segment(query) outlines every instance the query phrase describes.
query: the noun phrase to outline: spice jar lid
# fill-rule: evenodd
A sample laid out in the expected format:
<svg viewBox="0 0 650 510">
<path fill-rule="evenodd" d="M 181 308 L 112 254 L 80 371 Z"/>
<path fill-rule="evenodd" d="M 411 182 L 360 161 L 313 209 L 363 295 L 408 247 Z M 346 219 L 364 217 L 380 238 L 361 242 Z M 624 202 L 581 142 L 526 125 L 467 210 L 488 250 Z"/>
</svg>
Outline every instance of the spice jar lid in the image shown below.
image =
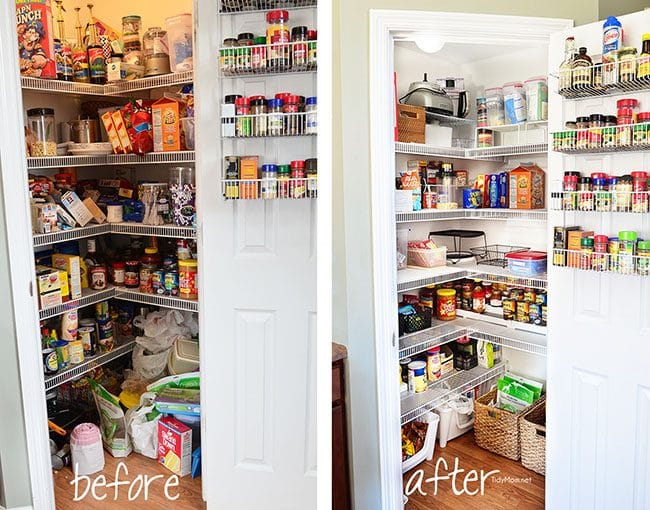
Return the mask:
<svg viewBox="0 0 650 510">
<path fill-rule="evenodd" d="M 288 11 L 284 10 L 271 10 L 266 15 L 266 19 L 268 23 L 275 21 L 288 21 L 289 17 Z"/>
<path fill-rule="evenodd" d="M 594 238 L 592 237 L 584 237 L 586 238 L 582 238 L 580 242 L 581 247 L 593 247 L 594 245 Z"/>
<path fill-rule="evenodd" d="M 649 121 L 650 119 L 650 112 L 640 112 L 637 116 L 637 120 L 640 121 Z"/>
<path fill-rule="evenodd" d="M 273 108 L 282 107 L 284 103 L 284 101 L 282 99 L 270 99 L 267 101 L 267 105 L 269 108 Z"/>
<path fill-rule="evenodd" d="M 261 169 L 263 173 L 277 173 L 278 168 L 277 165 L 273 164 L 264 164 L 266 165 L 262 165 Z"/>
<path fill-rule="evenodd" d="M 451 297 L 456 295 L 456 290 L 454 289 L 450 289 L 442 288 L 437 290 L 437 294 L 438 296 L 447 297 Z"/>
<path fill-rule="evenodd" d="M 591 173 L 591 179 L 600 178 L 606 178 L 607 176 L 608 175 L 602 172 L 595 172 Z"/>
<path fill-rule="evenodd" d="M 255 99 L 251 98 L 251 106 L 265 106 L 266 104 L 266 100 L 263 98 L 257 98 Z"/>
<path fill-rule="evenodd" d="M 422 370 L 426 368 L 426 362 L 424 361 L 416 360 L 408 364 L 408 369 L 411 370 Z"/>
<path fill-rule="evenodd" d="M 292 96 L 292 94 L 288 92 L 279 92 L 281 93 L 276 93 L 274 97 L 277 99 L 283 99 L 286 103 L 286 98 L 290 96 Z"/>
<path fill-rule="evenodd" d="M 300 102 L 300 96 L 296 95 L 287 95 L 285 99 L 285 104 L 289 103 L 290 104 L 299 104 Z"/>
<path fill-rule="evenodd" d="M 480 128 L 478 130 L 479 135 L 480 134 L 492 135 L 493 133 L 494 132 L 490 129 Z"/>
<path fill-rule="evenodd" d="M 246 106 L 250 105 L 250 99 L 246 97 L 240 97 L 235 100 L 235 105 L 238 106 Z"/>
<path fill-rule="evenodd" d="M 308 170 L 317 170 L 317 158 L 310 158 L 305 160 L 305 168 Z"/>
<path fill-rule="evenodd" d="M 634 179 L 647 179 L 647 172 L 643 171 L 634 171 L 636 172 L 631 172 L 631 177 Z"/>
<path fill-rule="evenodd" d="M 589 122 L 589 117 L 585 116 L 581 116 L 583 117 L 577 117 L 576 119 L 576 123 L 580 123 Z"/>
<path fill-rule="evenodd" d="M 625 174 L 627 175 L 620 176 L 618 179 L 620 181 L 630 182 L 632 181 L 632 177 L 633 176 Z"/>
<path fill-rule="evenodd" d="M 193 267 L 197 267 L 199 262 L 195 259 L 185 259 L 183 260 L 179 260 L 178 262 L 179 266 Z"/>
<path fill-rule="evenodd" d="M 618 177 L 614 176 L 612 176 L 608 178 L 610 185 L 616 184 L 618 180 Z"/>
<path fill-rule="evenodd" d="M 223 46 L 234 46 L 237 44 L 237 40 L 234 38 L 225 38 L 223 41 Z"/>
<path fill-rule="evenodd" d="M 316 105 L 317 103 L 317 97 L 315 96 L 313 97 L 307 97 L 306 100 L 306 104 L 309 105 Z"/>
<path fill-rule="evenodd" d="M 637 239 L 637 232 L 635 231 L 620 231 L 618 234 L 619 239 L 622 241 L 636 241 Z"/>
<path fill-rule="evenodd" d="M 291 31 L 291 35 L 292 39 L 301 37 L 303 38 L 307 38 L 308 36 L 308 27 L 304 26 L 295 26 L 297 27 L 293 27 Z"/>
<path fill-rule="evenodd" d="M 617 100 L 616 104 L 617 108 L 634 108 L 638 107 L 638 100 L 634 98 L 625 98 Z"/>
<path fill-rule="evenodd" d="M 239 33 L 237 39 L 239 40 L 237 41 L 246 40 L 254 40 L 254 34 L 252 33 Z"/>
<path fill-rule="evenodd" d="M 578 181 L 578 176 L 574 175 L 565 175 L 563 179 L 564 182 L 570 182 L 577 183 Z"/>
<path fill-rule="evenodd" d="M 590 184 L 592 180 L 591 177 L 580 177 L 579 179 L 579 183 L 584 184 Z"/>
<path fill-rule="evenodd" d="M 50 108 L 33 108 L 27 110 L 27 115 L 30 116 L 37 116 L 54 115 L 54 110 Z"/>
<path fill-rule="evenodd" d="M 618 53 L 619 55 L 624 54 L 635 54 L 638 52 L 637 51 L 636 47 L 624 47 L 620 49 L 619 48 Z"/>
<path fill-rule="evenodd" d="M 590 122 L 593 121 L 604 121 L 605 116 L 603 114 L 599 114 L 597 113 L 595 114 L 591 114 L 589 117 Z"/>
<path fill-rule="evenodd" d="M 614 115 L 609 115 L 605 117 L 606 124 L 607 123 L 611 123 L 615 124 L 616 123 L 617 117 Z"/>
<path fill-rule="evenodd" d="M 225 103 L 228 104 L 235 104 L 236 99 L 243 97 L 242 95 L 237 94 L 234 94 L 230 95 L 226 95 L 224 98 Z"/>
<path fill-rule="evenodd" d="M 639 240 L 637 244 L 637 248 L 640 250 L 650 250 L 650 241 L 647 240 L 643 241 Z"/>
<path fill-rule="evenodd" d="M 264 36 L 258 36 L 254 38 L 254 45 L 265 45 L 266 43 L 266 37 Z"/>
<path fill-rule="evenodd" d="M 317 40 L 317 30 L 308 30 L 308 39 L 311 40 Z"/>
<path fill-rule="evenodd" d="M 595 235 L 594 238 L 594 242 L 597 243 L 608 243 L 609 239 L 608 236 L 604 235 Z"/>
<path fill-rule="evenodd" d="M 576 129 L 577 125 L 576 122 L 572 121 L 569 121 L 565 122 L 565 128 L 572 129 Z"/>
<path fill-rule="evenodd" d="M 593 178 L 593 182 L 594 186 L 603 186 L 607 185 L 607 179 L 605 178 Z"/>
<path fill-rule="evenodd" d="M 292 168 L 305 168 L 305 161 L 303 160 L 292 160 L 290 166 Z"/>
<path fill-rule="evenodd" d="M 278 165 L 277 170 L 279 175 L 280 174 L 290 174 L 290 166 L 285 164 L 281 165 Z"/>
<path fill-rule="evenodd" d="M 572 176 L 579 177 L 580 175 L 580 173 L 576 171 L 565 171 L 564 174 L 565 177 Z"/>
</svg>

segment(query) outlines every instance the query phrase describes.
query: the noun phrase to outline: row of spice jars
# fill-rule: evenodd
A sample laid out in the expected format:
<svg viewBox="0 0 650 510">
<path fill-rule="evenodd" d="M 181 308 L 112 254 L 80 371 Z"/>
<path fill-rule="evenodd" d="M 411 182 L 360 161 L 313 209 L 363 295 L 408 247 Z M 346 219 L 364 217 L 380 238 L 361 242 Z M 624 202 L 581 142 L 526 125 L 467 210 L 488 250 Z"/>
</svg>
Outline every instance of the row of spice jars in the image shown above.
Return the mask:
<svg viewBox="0 0 650 510">
<path fill-rule="evenodd" d="M 625 98 L 617 101 L 617 115 L 608 115 L 597 113 L 586 116 L 577 117 L 575 121 L 567 121 L 565 125 L 566 131 L 553 133 L 553 150 L 559 151 L 574 150 L 582 150 L 647 145 L 650 139 L 650 112 L 639 112 L 639 103 L 637 99 L 631 98 Z"/>
<path fill-rule="evenodd" d="M 235 118 L 223 118 L 224 136 L 236 136 L 240 137 L 263 136 L 316 135 L 318 126 L 317 111 L 317 97 L 306 97 L 285 92 L 281 92 L 269 99 L 261 95 L 246 97 L 239 95 L 229 95 L 225 97 L 225 104 L 235 104 Z"/>
<path fill-rule="evenodd" d="M 628 212 L 641 213 L 650 211 L 648 191 L 650 184 L 650 177 L 646 171 L 635 171 L 628 175 L 616 176 L 610 176 L 601 172 L 595 172 L 588 176 L 581 176 L 579 172 L 573 171 L 566 171 L 563 176 L 561 209 L 566 210 L 592 211 L 603 212 Z"/>
<path fill-rule="evenodd" d="M 568 253 L 566 265 L 583 269 L 598 271 L 607 271 L 626 274 L 650 275 L 650 241 L 639 239 L 636 231 L 619 231 L 617 237 L 609 237 L 605 235 L 598 235 L 583 237 L 580 241 L 580 254 Z"/>
<path fill-rule="evenodd" d="M 440 287 L 432 286 L 426 287 L 420 291 L 419 304 L 424 307 L 430 306 L 439 320 L 452 320 L 456 318 L 456 310 L 464 310 L 479 313 L 485 313 L 490 307 L 502 308 L 503 319 L 546 326 L 547 302 L 547 293 L 543 290 L 528 288 L 511 287 L 504 283 L 490 283 L 479 280 L 462 280 L 445 284 Z"/>
<path fill-rule="evenodd" d="M 294 160 L 287 164 L 264 164 L 260 167 L 257 180 L 241 179 L 236 167 L 227 167 L 225 178 L 226 198 L 260 198 L 265 199 L 288 198 L 317 198 L 317 158 L 310 158 L 305 160 Z"/>
<path fill-rule="evenodd" d="M 314 69 L 317 64 L 317 30 L 311 30 L 306 26 L 296 26 L 291 29 L 277 30 L 266 35 L 256 36 L 252 33 L 246 32 L 238 34 L 237 38 L 225 38 L 219 54 L 221 72 L 225 74 L 256 73 L 270 71 L 296 71 Z M 288 11 L 271 11 L 285 13 Z"/>
</svg>

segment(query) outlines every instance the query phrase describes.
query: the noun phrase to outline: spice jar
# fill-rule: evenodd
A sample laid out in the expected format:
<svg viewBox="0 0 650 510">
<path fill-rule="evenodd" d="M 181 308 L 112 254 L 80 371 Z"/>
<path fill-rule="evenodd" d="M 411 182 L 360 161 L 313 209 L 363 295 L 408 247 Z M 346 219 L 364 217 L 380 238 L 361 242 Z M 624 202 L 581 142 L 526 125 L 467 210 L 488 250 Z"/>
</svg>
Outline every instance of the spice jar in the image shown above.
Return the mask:
<svg viewBox="0 0 650 510">
<path fill-rule="evenodd" d="M 600 114 L 592 114 L 589 118 L 589 134 L 588 145 L 590 149 L 600 148 L 602 144 L 602 128 L 604 127 L 605 121 L 604 115 Z"/>
<path fill-rule="evenodd" d="M 222 72 L 233 72 L 236 68 L 237 51 L 236 49 L 238 44 L 236 39 L 231 38 L 224 39 L 222 48 L 220 50 L 220 64 Z"/>
<path fill-rule="evenodd" d="M 473 290 L 473 286 L 471 282 L 465 282 L 461 288 L 462 293 L 461 296 L 461 306 L 460 308 L 464 310 L 471 311 L 472 309 Z"/>
<path fill-rule="evenodd" d="M 290 165 L 291 171 L 291 179 L 290 194 L 291 198 L 304 198 L 306 194 L 305 168 L 305 160 L 293 160 Z"/>
<path fill-rule="evenodd" d="M 292 185 L 291 178 L 291 170 L 290 165 L 278 165 L 277 171 L 278 187 L 278 198 L 291 198 L 290 189 Z"/>
<path fill-rule="evenodd" d="M 292 52 L 291 58 L 292 64 L 292 69 L 299 70 L 306 68 L 308 59 L 308 30 L 306 26 L 296 26 L 291 30 Z"/>
<path fill-rule="evenodd" d="M 484 313 L 485 311 L 486 300 L 485 297 L 485 292 L 483 288 L 479 283 L 474 288 L 472 292 L 472 311 L 476 313 Z"/>
<path fill-rule="evenodd" d="M 317 158 L 310 158 L 305 161 L 305 172 L 307 179 L 307 196 L 310 198 L 316 198 L 318 186 L 317 185 Z"/>
<path fill-rule="evenodd" d="M 619 261 L 620 241 L 618 237 L 609 238 L 608 244 L 609 264 L 609 271 L 618 272 L 619 268 Z"/>
<path fill-rule="evenodd" d="M 317 134 L 318 126 L 317 103 L 317 97 L 307 97 L 305 107 L 305 134 Z"/>
<path fill-rule="evenodd" d="M 237 48 L 236 52 L 237 56 L 236 66 L 238 71 L 247 72 L 251 70 L 252 47 L 254 43 L 254 35 L 251 33 L 239 33 L 237 40 Z"/>
<path fill-rule="evenodd" d="M 299 114 L 300 108 L 300 98 L 296 95 L 287 95 L 283 106 L 283 110 L 285 121 L 285 135 L 300 135 L 303 131 L 303 116 Z"/>
<path fill-rule="evenodd" d="M 648 144 L 649 139 L 650 127 L 650 112 L 640 112 L 637 117 L 637 123 L 633 127 L 633 145 L 644 145 Z"/>
<path fill-rule="evenodd" d="M 619 82 L 628 82 L 636 80 L 637 70 L 637 64 L 636 60 L 637 54 L 637 49 L 634 47 L 625 47 L 618 50 L 619 73 Z"/>
<path fill-rule="evenodd" d="M 196 300 L 198 297 L 197 276 L 198 262 L 193 259 L 188 260 L 179 260 L 179 296 L 182 298 Z"/>
<path fill-rule="evenodd" d="M 250 98 L 252 121 L 252 134 L 255 136 L 267 136 L 267 112 L 266 99 L 262 96 L 254 96 Z"/>
<path fill-rule="evenodd" d="M 608 267 L 607 253 L 609 240 L 607 236 L 603 235 L 595 235 L 593 239 L 593 253 L 591 261 L 591 268 L 596 271 L 606 271 Z"/>
<path fill-rule="evenodd" d="M 266 43 L 271 45 L 273 37 L 278 37 L 281 42 L 289 42 L 290 39 L 288 23 L 289 19 L 289 13 L 285 10 L 275 10 L 267 12 L 266 16 L 267 27 L 266 30 Z"/>
<path fill-rule="evenodd" d="M 637 233 L 634 231 L 620 231 L 618 235 L 619 241 L 619 245 L 618 268 L 620 273 L 627 274 L 635 273 L 635 261 L 637 237 Z"/>
<path fill-rule="evenodd" d="M 614 147 L 616 144 L 616 128 L 617 120 L 616 116 L 605 116 L 605 126 L 602 130 L 602 147 Z"/>
<path fill-rule="evenodd" d="M 308 30 L 308 65 L 310 69 L 316 68 L 317 64 L 317 30 Z"/>
<path fill-rule="evenodd" d="M 594 193 L 594 198 L 595 210 L 599 212 L 609 212 L 611 209 L 611 194 L 608 189 L 606 178 L 596 177 L 598 178 L 592 178 L 592 186 Z"/>
<path fill-rule="evenodd" d="M 250 107 L 250 98 L 243 97 L 235 100 L 236 116 L 236 136 L 251 136 L 251 126 L 252 122 Z"/>
<path fill-rule="evenodd" d="M 632 212 L 639 213 L 648 212 L 648 185 L 647 187 L 648 175 L 646 171 L 642 171 L 631 172 L 632 182 Z"/>
<path fill-rule="evenodd" d="M 615 211 L 620 212 L 631 212 L 631 197 L 633 189 L 632 178 L 630 175 L 625 175 L 618 178 L 616 186 L 616 192 L 614 195 Z"/>
<path fill-rule="evenodd" d="M 54 110 L 50 108 L 34 108 L 27 110 L 28 128 L 34 138 L 30 146 L 30 153 L 32 157 L 57 156 L 57 147 L 55 131 L 55 123 Z"/>
<path fill-rule="evenodd" d="M 637 246 L 637 273 L 641 275 L 650 275 L 650 241 L 638 241 Z"/>
<path fill-rule="evenodd" d="M 477 130 L 478 143 L 478 147 L 492 147 L 494 143 L 493 136 L 493 131 L 489 129 L 484 129 L 482 128 Z"/>
<path fill-rule="evenodd" d="M 251 50 L 251 68 L 253 72 L 266 69 L 267 65 L 267 55 L 266 36 L 259 36 L 254 38 L 254 44 Z"/>
<path fill-rule="evenodd" d="M 266 199 L 273 199 L 278 197 L 278 176 L 277 165 L 268 164 L 266 165 L 262 165 L 261 170 L 261 198 Z"/>
<path fill-rule="evenodd" d="M 632 144 L 632 126 L 634 119 L 631 109 L 619 109 L 617 117 L 617 146 L 628 146 Z"/>
<path fill-rule="evenodd" d="M 576 142 L 576 148 L 582 150 L 587 149 L 589 144 L 589 133 L 590 121 L 589 117 L 578 117 L 576 120 L 577 135 Z"/>
<path fill-rule="evenodd" d="M 436 294 L 437 298 L 437 306 L 436 308 L 438 320 L 448 321 L 456 319 L 456 290 L 454 289 L 441 288 L 437 290 Z"/>
<path fill-rule="evenodd" d="M 272 136 L 279 136 L 284 134 L 284 119 L 282 111 L 283 111 L 283 99 L 270 99 L 267 104 L 268 110 L 268 134 Z"/>
<path fill-rule="evenodd" d="M 568 121 L 565 124 L 565 130 L 562 144 L 563 150 L 575 150 L 577 145 L 577 126 L 576 122 Z"/>
<path fill-rule="evenodd" d="M 139 272 L 140 260 L 127 260 L 125 263 L 125 272 L 124 283 L 125 287 L 130 288 L 139 288 Z"/>
<path fill-rule="evenodd" d="M 116 261 L 111 264 L 111 280 L 114 285 L 120 287 L 125 285 L 125 262 Z"/>
<path fill-rule="evenodd" d="M 562 210 L 576 210 L 578 203 L 578 196 L 577 192 L 578 186 L 579 172 L 568 171 L 564 173 L 563 181 L 562 206 Z"/>
<path fill-rule="evenodd" d="M 592 189 L 592 181 L 590 177 L 580 177 L 578 183 L 578 209 L 582 211 L 594 211 L 594 201 Z"/>
</svg>

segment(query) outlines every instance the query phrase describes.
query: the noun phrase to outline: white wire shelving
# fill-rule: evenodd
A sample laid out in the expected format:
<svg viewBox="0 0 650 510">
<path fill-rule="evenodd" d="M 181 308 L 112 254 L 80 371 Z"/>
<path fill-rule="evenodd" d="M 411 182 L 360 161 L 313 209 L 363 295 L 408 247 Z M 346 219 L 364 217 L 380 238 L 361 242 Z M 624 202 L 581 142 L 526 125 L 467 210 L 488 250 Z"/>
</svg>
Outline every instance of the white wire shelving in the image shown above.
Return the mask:
<svg viewBox="0 0 650 510">
<path fill-rule="evenodd" d="M 516 275 L 512 273 L 506 268 L 492 265 L 482 264 L 478 264 L 475 266 L 470 266 L 466 267 L 472 278 L 479 279 L 492 283 L 502 283 L 517 287 L 527 287 L 537 289 L 546 289 L 548 280 L 546 273 L 529 277 Z"/>
<path fill-rule="evenodd" d="M 484 161 L 491 161 L 501 163 L 505 162 L 506 157 L 525 155 L 544 154 L 548 151 L 548 143 L 530 143 L 518 145 L 509 145 L 486 147 L 469 148 L 451 147 L 439 147 L 426 144 L 399 142 L 395 142 L 395 152 L 401 154 L 407 154 L 431 157 Z"/>
<path fill-rule="evenodd" d="M 221 121 L 223 126 L 229 124 L 235 128 L 233 132 L 223 135 L 223 138 L 234 138 L 238 139 L 245 138 L 266 138 L 285 137 L 308 136 L 316 136 L 316 128 L 308 129 L 308 123 L 310 120 L 315 121 L 316 109 L 315 111 L 288 113 L 272 113 L 241 115 L 222 117 Z"/>
<path fill-rule="evenodd" d="M 482 160 L 488 158 L 503 157 L 501 158 L 517 156 L 541 154 L 546 154 L 548 150 L 548 143 L 526 143 L 528 144 L 514 145 L 507 145 L 487 147 L 481 147 L 466 149 L 467 158 Z"/>
<path fill-rule="evenodd" d="M 650 151 L 649 123 L 636 123 L 612 126 L 585 128 L 573 130 L 563 130 L 552 133 L 552 151 L 569 154 L 589 154 L 631 152 L 645 152 Z"/>
<path fill-rule="evenodd" d="M 426 114 L 427 122 L 434 121 L 438 123 L 442 126 L 449 127 L 476 126 L 476 121 L 473 119 L 454 116 L 431 112 L 427 111 Z"/>
<path fill-rule="evenodd" d="M 39 316 L 40 320 L 48 319 L 62 314 L 67 311 L 80 309 L 114 297 L 115 293 L 115 288 L 111 286 L 102 290 L 83 289 L 81 298 L 68 301 L 62 304 L 46 308 L 39 310 Z"/>
<path fill-rule="evenodd" d="M 546 328 L 545 326 L 511 320 L 507 320 L 503 318 L 501 308 L 498 312 L 492 311 L 487 311 L 484 313 L 478 313 L 471 311 L 460 309 L 456 309 L 456 316 L 476 321 L 487 324 L 491 324 L 500 327 L 542 335 L 546 335 Z"/>
<path fill-rule="evenodd" d="M 221 0 L 220 5 L 220 14 L 238 14 L 256 12 L 263 12 L 270 9 L 284 9 L 289 10 L 307 8 L 312 8 L 317 6 L 317 0 Z"/>
<path fill-rule="evenodd" d="M 421 416 L 427 412 L 447 402 L 457 395 L 470 390 L 503 374 L 506 368 L 504 363 L 500 363 L 488 369 L 479 366 L 466 371 L 455 371 L 434 382 L 430 382 L 426 391 L 407 395 L 401 401 L 401 424 L 403 425 Z"/>
<path fill-rule="evenodd" d="M 559 249 L 553 248 L 553 263 L 555 267 L 565 268 L 567 270 L 577 270 L 618 275 L 645 277 L 650 276 L 650 257 L 636 255 L 630 252 L 620 252 L 615 254 L 599 252 L 589 252 L 577 250 Z"/>
<path fill-rule="evenodd" d="M 193 312 L 198 312 L 198 301 L 169 296 L 163 296 L 155 294 L 142 293 L 135 289 L 129 289 L 120 287 L 115 289 L 115 293 L 114 297 L 117 299 L 162 307 Z"/>
<path fill-rule="evenodd" d="M 271 200 L 282 199 L 297 200 L 317 198 L 317 177 L 308 177 L 310 178 L 270 179 L 224 179 L 221 181 L 222 187 L 222 195 L 227 200 Z"/>
<path fill-rule="evenodd" d="M 195 151 L 172 151 L 170 152 L 152 152 L 142 156 L 135 154 L 120 154 L 88 156 L 65 156 L 31 157 L 27 157 L 28 169 L 33 170 L 69 167 L 107 166 L 118 165 L 156 164 L 157 163 L 174 164 L 193 163 L 195 160 Z"/>
<path fill-rule="evenodd" d="M 626 213 L 641 214 L 650 212 L 650 191 L 632 191 L 601 190 L 597 191 L 551 191 L 551 210 L 569 212 Z M 557 183 L 555 189 L 559 189 L 561 184 Z"/>
<path fill-rule="evenodd" d="M 34 247 L 39 247 L 64 242 L 102 235 L 111 232 L 111 224 L 106 223 L 98 225 L 94 224 L 70 229 L 41 234 L 33 234 L 33 241 Z"/>
<path fill-rule="evenodd" d="M 54 374 L 49 376 L 45 376 L 45 387 L 46 391 L 57 387 L 65 383 L 76 379 L 96 368 L 104 365 L 114 360 L 131 353 L 135 346 L 135 341 L 131 340 L 124 344 L 116 346 L 112 351 L 85 358 L 83 362 L 79 364 L 73 365 Z"/>
<path fill-rule="evenodd" d="M 534 221 L 546 221 L 547 217 L 547 210 L 501 209 L 482 209 L 424 209 L 419 211 L 407 212 L 400 212 L 396 213 L 396 223 L 410 223 L 430 221 L 440 221 L 466 219 L 489 220 L 511 220 Z"/>
<path fill-rule="evenodd" d="M 246 46 L 244 47 L 239 46 L 221 47 L 219 51 L 220 59 L 220 70 L 223 77 L 237 78 L 273 74 L 287 74 L 311 72 L 317 72 L 317 65 L 315 58 L 317 47 L 317 40 L 296 41 Z M 310 54 L 314 60 L 310 62 Z"/>
</svg>

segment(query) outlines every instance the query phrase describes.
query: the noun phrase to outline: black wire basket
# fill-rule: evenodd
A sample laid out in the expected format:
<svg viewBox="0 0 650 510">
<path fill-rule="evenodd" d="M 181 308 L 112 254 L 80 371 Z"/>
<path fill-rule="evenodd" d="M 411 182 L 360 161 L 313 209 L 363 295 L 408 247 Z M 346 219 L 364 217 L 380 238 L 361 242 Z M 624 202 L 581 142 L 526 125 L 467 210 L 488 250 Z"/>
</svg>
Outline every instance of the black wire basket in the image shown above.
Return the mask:
<svg viewBox="0 0 650 510">
<path fill-rule="evenodd" d="M 527 247 L 498 244 L 494 244 L 470 248 L 471 253 L 476 256 L 477 263 L 492 266 L 506 267 L 507 263 L 506 254 L 520 252 L 529 250 L 531 248 Z"/>
</svg>

